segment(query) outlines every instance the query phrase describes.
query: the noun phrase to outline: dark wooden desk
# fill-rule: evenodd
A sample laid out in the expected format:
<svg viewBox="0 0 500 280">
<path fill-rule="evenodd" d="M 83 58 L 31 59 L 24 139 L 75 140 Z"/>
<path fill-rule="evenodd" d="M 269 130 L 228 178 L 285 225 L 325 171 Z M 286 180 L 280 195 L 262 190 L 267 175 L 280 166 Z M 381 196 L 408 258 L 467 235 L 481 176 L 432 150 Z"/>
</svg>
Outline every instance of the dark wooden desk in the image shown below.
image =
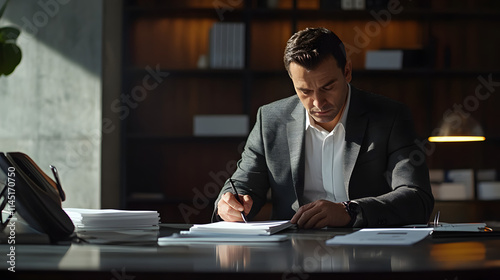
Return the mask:
<svg viewBox="0 0 500 280">
<path fill-rule="evenodd" d="M 134 245 L 100 245 L 82 244 L 60 245 L 16 245 L 16 273 L 7 271 L 9 245 L 4 244 L 0 245 L 0 279 L 104 279 L 108 280 L 173 279 L 291 279 L 295 280 L 324 278 L 333 279 L 440 279 L 444 280 L 479 279 L 499 279 L 500 273 L 500 238 L 435 239 L 429 238 L 412 246 L 327 246 L 324 241 L 338 234 L 344 234 L 349 232 L 338 228 L 338 230 L 292 230 L 285 233 L 291 237 L 288 241 L 264 245 L 218 244 L 180 246 Z M 159 234 L 164 236 L 179 230 L 179 226 L 162 228 Z"/>
</svg>

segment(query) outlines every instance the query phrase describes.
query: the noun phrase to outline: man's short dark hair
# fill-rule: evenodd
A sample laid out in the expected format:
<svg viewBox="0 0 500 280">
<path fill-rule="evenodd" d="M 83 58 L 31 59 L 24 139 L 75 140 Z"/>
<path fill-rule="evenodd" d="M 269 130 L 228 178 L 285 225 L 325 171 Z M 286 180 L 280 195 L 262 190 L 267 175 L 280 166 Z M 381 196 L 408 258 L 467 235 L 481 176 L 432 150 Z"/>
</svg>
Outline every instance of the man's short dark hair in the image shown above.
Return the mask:
<svg viewBox="0 0 500 280">
<path fill-rule="evenodd" d="M 286 70 L 290 73 L 289 67 L 292 62 L 296 63 L 309 70 L 313 69 L 330 54 L 336 59 L 338 67 L 344 71 L 346 63 L 346 51 L 343 43 L 337 35 L 331 31 L 325 28 L 307 28 L 296 33 L 288 40 L 284 54 L 284 62 Z"/>
</svg>

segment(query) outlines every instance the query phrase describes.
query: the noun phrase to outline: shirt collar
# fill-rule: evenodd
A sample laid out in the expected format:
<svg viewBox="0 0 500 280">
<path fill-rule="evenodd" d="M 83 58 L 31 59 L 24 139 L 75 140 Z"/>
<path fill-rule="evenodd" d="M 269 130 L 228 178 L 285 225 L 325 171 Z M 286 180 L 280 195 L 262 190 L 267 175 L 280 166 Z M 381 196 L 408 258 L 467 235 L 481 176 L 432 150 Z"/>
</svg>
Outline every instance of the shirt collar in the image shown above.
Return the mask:
<svg viewBox="0 0 500 280">
<path fill-rule="evenodd" d="M 347 99 L 344 110 L 340 119 L 339 124 L 343 124 L 342 125 L 345 129 L 346 125 L 347 117 L 350 105 L 351 87 L 349 83 L 348 84 L 348 90 Z M 306 110 L 306 122 L 305 127 L 306 131 L 309 127 L 311 127 L 318 128 L 316 127 L 311 125 L 312 121 L 311 118 L 312 118 Z"/>
</svg>

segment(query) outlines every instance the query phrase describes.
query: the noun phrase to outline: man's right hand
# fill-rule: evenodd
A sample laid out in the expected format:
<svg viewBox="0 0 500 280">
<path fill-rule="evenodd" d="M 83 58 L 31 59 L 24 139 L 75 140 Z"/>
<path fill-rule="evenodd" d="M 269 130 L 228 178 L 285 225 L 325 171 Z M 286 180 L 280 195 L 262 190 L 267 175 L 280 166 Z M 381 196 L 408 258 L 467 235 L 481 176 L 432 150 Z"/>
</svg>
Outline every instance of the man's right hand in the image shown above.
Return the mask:
<svg viewBox="0 0 500 280">
<path fill-rule="evenodd" d="M 239 195 L 240 201 L 244 204 L 242 205 L 238 202 L 234 194 L 230 192 L 225 192 L 222 196 L 217 206 L 218 210 L 218 214 L 223 220 L 233 222 L 239 221 L 243 221 L 241 214 L 242 210 L 246 214 L 248 214 L 252 208 L 253 202 L 252 198 L 248 195 Z"/>
</svg>

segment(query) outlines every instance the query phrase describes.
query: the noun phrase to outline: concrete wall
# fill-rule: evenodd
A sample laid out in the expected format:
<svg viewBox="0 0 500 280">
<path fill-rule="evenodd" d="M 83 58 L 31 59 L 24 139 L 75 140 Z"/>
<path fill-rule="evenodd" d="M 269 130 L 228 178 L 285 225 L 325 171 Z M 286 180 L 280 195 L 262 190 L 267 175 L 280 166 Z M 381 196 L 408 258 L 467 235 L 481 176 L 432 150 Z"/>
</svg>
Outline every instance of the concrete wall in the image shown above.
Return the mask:
<svg viewBox="0 0 500 280">
<path fill-rule="evenodd" d="M 102 73 L 102 26 L 103 0 L 15 0 L 10 2 L 3 17 L 0 21 L 0 26 L 15 25 L 22 28 L 18 43 L 23 53 L 22 62 L 10 76 L 0 78 L 0 151 L 21 151 L 30 155 L 40 166 L 43 170 L 50 174 L 49 164 L 55 165 L 59 171 L 63 187 L 67 195 L 67 200 L 63 203 L 63 207 L 74 207 L 97 208 L 101 206 L 101 173 Z"/>
</svg>

